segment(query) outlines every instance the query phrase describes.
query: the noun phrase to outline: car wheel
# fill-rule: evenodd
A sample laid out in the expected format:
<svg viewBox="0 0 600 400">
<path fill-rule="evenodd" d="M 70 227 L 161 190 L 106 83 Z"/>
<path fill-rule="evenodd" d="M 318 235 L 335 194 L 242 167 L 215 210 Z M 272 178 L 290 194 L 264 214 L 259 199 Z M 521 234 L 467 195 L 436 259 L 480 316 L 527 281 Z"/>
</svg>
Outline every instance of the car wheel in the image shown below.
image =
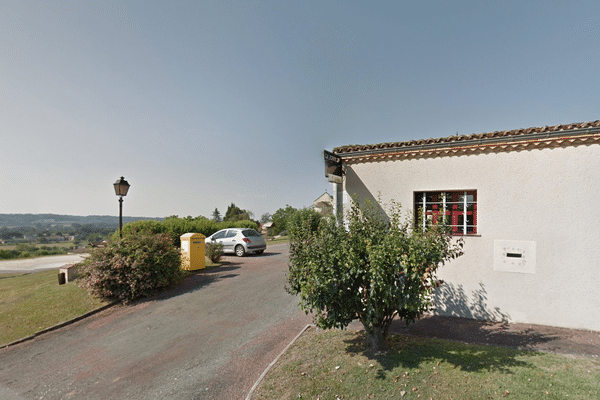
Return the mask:
<svg viewBox="0 0 600 400">
<path fill-rule="evenodd" d="M 260 251 L 256 251 L 255 254 L 259 255 L 263 254 L 264 250 L 258 250 Z"/>
<path fill-rule="evenodd" d="M 239 257 L 243 257 L 245 254 L 245 250 L 243 246 L 241 245 L 237 245 L 235 248 L 235 254 Z"/>
</svg>

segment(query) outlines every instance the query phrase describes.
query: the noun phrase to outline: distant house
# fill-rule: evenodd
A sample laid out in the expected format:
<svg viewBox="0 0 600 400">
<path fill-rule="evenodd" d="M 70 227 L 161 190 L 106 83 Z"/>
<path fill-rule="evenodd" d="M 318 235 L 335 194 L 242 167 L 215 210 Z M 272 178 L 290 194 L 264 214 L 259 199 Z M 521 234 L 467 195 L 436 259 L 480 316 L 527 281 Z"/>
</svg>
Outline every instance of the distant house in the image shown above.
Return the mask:
<svg viewBox="0 0 600 400">
<path fill-rule="evenodd" d="M 272 236 L 272 230 L 274 226 L 274 222 L 270 221 L 262 224 L 261 225 L 259 229 L 261 234 L 265 236 Z"/>
<path fill-rule="evenodd" d="M 341 184 L 335 184 L 341 209 L 348 208 L 351 195 L 361 201 L 368 199 L 377 204 L 379 197 L 384 204 L 393 199 L 426 223 L 445 215 L 454 235 L 465 240 L 464 255 L 440 269 L 439 277 L 447 282 L 437 290 L 434 300 L 438 314 L 490 320 L 499 320 L 595 330 L 600 331 L 600 207 L 595 203 L 600 197 L 600 121 L 402 142 L 336 147 L 332 152 L 342 159 L 345 175 Z"/>
<path fill-rule="evenodd" d="M 312 208 L 323 215 L 330 215 L 333 211 L 333 197 L 326 192 L 318 198 L 313 202 Z"/>
</svg>

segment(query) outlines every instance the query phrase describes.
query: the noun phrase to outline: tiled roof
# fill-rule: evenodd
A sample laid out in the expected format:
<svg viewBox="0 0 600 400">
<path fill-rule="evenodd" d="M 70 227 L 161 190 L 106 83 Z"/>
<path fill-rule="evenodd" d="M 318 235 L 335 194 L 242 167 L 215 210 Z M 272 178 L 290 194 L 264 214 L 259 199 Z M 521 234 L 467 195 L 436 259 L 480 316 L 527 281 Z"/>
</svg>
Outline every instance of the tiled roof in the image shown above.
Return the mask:
<svg viewBox="0 0 600 400">
<path fill-rule="evenodd" d="M 466 154 L 484 151 L 508 151 L 534 147 L 536 148 L 569 144 L 574 145 L 581 143 L 600 143 L 600 120 L 597 121 L 571 124 L 530 128 L 496 132 L 455 136 L 433 139 L 426 139 L 365 145 L 351 145 L 334 148 L 333 152 L 341 157 L 346 161 L 362 162 L 367 161 L 374 161 L 385 158 L 400 158 Z"/>
</svg>

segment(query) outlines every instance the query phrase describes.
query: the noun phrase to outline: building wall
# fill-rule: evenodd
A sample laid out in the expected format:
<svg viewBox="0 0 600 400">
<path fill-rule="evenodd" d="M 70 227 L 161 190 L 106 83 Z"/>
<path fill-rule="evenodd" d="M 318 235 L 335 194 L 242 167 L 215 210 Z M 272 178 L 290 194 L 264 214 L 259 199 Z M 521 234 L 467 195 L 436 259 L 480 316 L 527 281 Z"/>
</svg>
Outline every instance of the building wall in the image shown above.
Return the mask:
<svg viewBox="0 0 600 400">
<path fill-rule="evenodd" d="M 465 254 L 439 270 L 439 277 L 447 282 L 435 294 L 439 314 L 491 320 L 499 320 L 595 330 L 600 330 L 600 145 L 584 146 L 484 154 L 376 162 L 347 165 L 344 193 L 345 208 L 350 195 L 355 195 L 360 199 L 380 197 L 384 204 L 392 199 L 401 203 L 405 210 L 413 210 L 413 192 L 418 191 L 439 191 L 476 189 L 478 210 L 477 236 L 465 237 Z M 505 265 L 500 249 L 507 245 L 524 249 L 527 254 L 525 265 Z"/>
</svg>

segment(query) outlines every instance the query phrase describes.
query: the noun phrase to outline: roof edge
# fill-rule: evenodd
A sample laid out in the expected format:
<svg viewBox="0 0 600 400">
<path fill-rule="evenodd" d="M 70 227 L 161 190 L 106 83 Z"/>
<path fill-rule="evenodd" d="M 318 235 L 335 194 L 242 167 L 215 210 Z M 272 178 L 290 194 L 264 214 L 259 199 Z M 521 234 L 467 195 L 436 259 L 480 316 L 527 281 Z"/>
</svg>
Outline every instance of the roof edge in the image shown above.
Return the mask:
<svg viewBox="0 0 600 400">
<path fill-rule="evenodd" d="M 414 151 L 421 151 L 457 147 L 479 146 L 497 143 L 505 143 L 528 140 L 540 140 L 600 133 L 600 119 L 592 122 L 578 123 L 565 125 L 549 126 L 534 128 L 520 129 L 509 131 L 499 131 L 488 133 L 454 136 L 435 139 L 412 140 L 403 142 L 385 143 L 370 145 L 352 145 L 333 148 L 333 153 L 343 158 L 367 156 L 393 152 Z"/>
</svg>

